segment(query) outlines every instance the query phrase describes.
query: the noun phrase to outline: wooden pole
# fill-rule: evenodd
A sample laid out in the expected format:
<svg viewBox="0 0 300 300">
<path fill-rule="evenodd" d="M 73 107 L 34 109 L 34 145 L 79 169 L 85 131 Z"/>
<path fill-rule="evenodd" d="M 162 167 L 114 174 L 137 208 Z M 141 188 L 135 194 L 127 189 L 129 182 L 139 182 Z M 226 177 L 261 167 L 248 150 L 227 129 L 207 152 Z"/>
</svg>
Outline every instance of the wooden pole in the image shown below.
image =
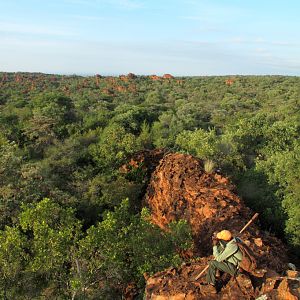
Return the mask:
<svg viewBox="0 0 300 300">
<path fill-rule="evenodd" d="M 239 234 L 243 233 L 244 230 L 257 218 L 259 214 L 257 213 L 254 214 L 254 215 L 248 223 L 241 229 L 239 233 L 241 233 Z"/>
<path fill-rule="evenodd" d="M 254 214 L 254 215 L 246 225 L 241 229 L 239 233 L 242 234 L 240 233 L 244 232 L 247 227 L 257 218 L 259 214 L 257 213 Z M 196 276 L 194 280 L 198 280 L 207 270 L 209 267 L 209 265 L 207 265 L 201 272 L 201 273 Z"/>
<path fill-rule="evenodd" d="M 195 279 L 196 280 L 197 280 L 208 270 L 209 266 L 208 264 L 201 272 L 201 273 L 196 276 Z"/>
</svg>

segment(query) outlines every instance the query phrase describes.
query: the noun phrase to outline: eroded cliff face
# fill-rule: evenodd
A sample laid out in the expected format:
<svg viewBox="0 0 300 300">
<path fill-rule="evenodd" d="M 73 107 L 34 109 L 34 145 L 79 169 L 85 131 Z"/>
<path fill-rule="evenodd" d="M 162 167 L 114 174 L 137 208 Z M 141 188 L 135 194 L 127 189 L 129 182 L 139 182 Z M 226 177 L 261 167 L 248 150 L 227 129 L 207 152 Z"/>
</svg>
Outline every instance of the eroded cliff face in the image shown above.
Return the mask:
<svg viewBox="0 0 300 300">
<path fill-rule="evenodd" d="M 215 173 L 208 174 L 204 171 L 203 162 L 191 156 L 177 153 L 173 153 L 163 156 L 152 175 L 143 204 L 149 207 L 152 215 L 152 222 L 165 229 L 171 221 L 182 219 L 187 220 L 192 229 L 194 240 L 194 248 L 184 256 L 189 262 L 178 268 L 172 268 L 156 274 L 147 280 L 146 293 L 146 298 L 159 300 L 172 299 L 254 299 L 260 295 L 266 295 L 267 299 L 298 299 L 300 290 L 297 271 L 293 276 L 282 276 L 287 268 L 288 258 L 286 249 L 283 243 L 278 239 L 261 230 L 257 224 L 252 223 L 242 235 L 238 233 L 251 217 L 253 213 L 235 193 L 235 188 L 227 178 Z M 201 285 L 205 278 L 203 277 L 196 281 L 193 280 L 212 258 L 211 236 L 213 232 L 227 229 L 244 240 L 256 255 L 258 266 L 257 270 L 253 275 L 241 274 L 235 279 L 224 275 L 218 280 L 221 284 L 219 293 L 214 294 L 210 287 Z"/>
</svg>

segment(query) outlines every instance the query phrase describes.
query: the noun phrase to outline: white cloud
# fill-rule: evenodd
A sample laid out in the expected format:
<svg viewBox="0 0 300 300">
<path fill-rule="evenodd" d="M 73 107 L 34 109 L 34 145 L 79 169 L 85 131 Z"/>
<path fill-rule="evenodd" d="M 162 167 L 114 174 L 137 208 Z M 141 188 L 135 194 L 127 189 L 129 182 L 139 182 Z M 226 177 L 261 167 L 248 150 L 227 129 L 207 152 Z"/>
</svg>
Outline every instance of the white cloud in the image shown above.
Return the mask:
<svg viewBox="0 0 300 300">
<path fill-rule="evenodd" d="M 0 22 L 0 33 L 4 33 L 9 34 L 13 33 L 16 34 L 21 34 L 40 35 L 61 36 L 61 37 L 72 36 L 77 35 L 73 32 L 65 29 L 52 27 L 48 26 L 35 25 L 31 24 L 25 24 L 9 22 Z"/>
<path fill-rule="evenodd" d="M 126 9 L 135 9 L 142 8 L 144 5 L 144 3 L 140 1 L 126 0 L 108 0 L 110 3 Z"/>
<path fill-rule="evenodd" d="M 64 0 L 65 3 L 75 5 L 87 5 L 92 4 L 96 1 L 86 0 Z"/>
<path fill-rule="evenodd" d="M 185 20 L 201 21 L 204 19 L 202 16 L 196 16 L 190 15 L 192 16 L 181 16 L 178 18 Z"/>
<path fill-rule="evenodd" d="M 258 45 L 252 49 L 232 47 L 223 41 L 192 41 L 186 40 L 146 42 L 122 41 L 103 41 L 99 42 L 86 40 L 85 42 L 73 40 L 66 41 L 62 39 L 49 39 L 35 36 L 30 38 L 25 36 L 21 38 L 6 37 L 0 42 L 0 50 L 3 54 L 0 58 L 0 64 L 3 70 L 9 70 L 14 71 L 18 70 L 37 71 L 55 73 L 116 74 L 133 72 L 138 74 L 165 73 L 171 73 L 175 75 L 203 75 L 226 74 L 299 74 L 299 61 L 295 58 L 283 56 L 269 51 L 268 47 Z"/>
<path fill-rule="evenodd" d="M 279 46 L 294 47 L 299 47 L 300 45 L 300 43 L 291 42 L 275 40 L 267 40 L 261 37 L 250 39 L 242 37 L 235 37 L 231 39 L 228 42 L 236 44 L 244 44 L 263 45 Z"/>
<path fill-rule="evenodd" d="M 0 42 L 0 46 L 4 49 L 11 49 L 15 47 L 17 49 L 23 49 L 21 50 L 29 49 L 29 50 L 34 52 L 34 48 L 35 49 L 39 51 L 47 49 L 54 49 L 58 47 L 60 47 L 65 44 L 64 42 L 55 40 L 43 39 L 35 38 L 31 38 L 25 37 L 27 38 L 12 37 L 6 36 L 1 38 Z"/>
<path fill-rule="evenodd" d="M 104 17 L 89 15 L 66 15 L 66 17 L 68 17 L 80 20 L 89 21 L 106 21 L 109 19 L 105 17 Z"/>
<path fill-rule="evenodd" d="M 65 3 L 69 4 L 76 5 L 92 6 L 96 7 L 102 4 L 111 5 L 119 9 L 133 10 L 141 8 L 144 6 L 144 1 L 136 0 L 65 0 Z"/>
</svg>

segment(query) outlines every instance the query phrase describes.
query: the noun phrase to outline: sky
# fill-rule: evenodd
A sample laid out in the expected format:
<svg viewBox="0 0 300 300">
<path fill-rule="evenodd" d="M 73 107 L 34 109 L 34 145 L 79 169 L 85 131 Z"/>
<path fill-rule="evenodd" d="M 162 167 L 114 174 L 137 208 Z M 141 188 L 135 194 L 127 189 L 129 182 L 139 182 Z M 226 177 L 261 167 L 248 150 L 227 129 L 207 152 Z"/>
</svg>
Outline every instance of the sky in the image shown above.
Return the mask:
<svg viewBox="0 0 300 300">
<path fill-rule="evenodd" d="M 177 76 L 253 74 L 275 74 L 300 76 L 300 0 L 83 0 L 0 0 L 0 71 L 42 72 L 46 73 L 91 75 L 95 74 L 112 75 L 126 74 L 130 72 L 141 75 L 170 73 Z"/>
</svg>

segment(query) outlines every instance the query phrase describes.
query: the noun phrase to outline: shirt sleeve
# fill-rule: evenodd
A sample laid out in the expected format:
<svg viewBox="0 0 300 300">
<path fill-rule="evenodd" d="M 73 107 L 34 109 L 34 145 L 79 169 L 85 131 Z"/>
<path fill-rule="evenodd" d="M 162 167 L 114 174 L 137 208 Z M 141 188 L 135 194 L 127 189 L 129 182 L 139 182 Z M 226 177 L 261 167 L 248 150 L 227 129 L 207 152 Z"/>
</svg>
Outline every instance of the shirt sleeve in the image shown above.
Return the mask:
<svg viewBox="0 0 300 300">
<path fill-rule="evenodd" d="M 238 247 L 236 243 L 228 243 L 225 248 L 224 251 L 220 252 L 216 246 L 213 247 L 213 254 L 215 258 L 216 261 L 221 262 L 225 260 L 232 255 L 238 250 Z"/>
<path fill-rule="evenodd" d="M 214 257 L 216 257 L 220 255 L 220 252 L 218 248 L 220 248 L 216 245 L 214 246 L 213 247 L 213 253 Z"/>
</svg>

